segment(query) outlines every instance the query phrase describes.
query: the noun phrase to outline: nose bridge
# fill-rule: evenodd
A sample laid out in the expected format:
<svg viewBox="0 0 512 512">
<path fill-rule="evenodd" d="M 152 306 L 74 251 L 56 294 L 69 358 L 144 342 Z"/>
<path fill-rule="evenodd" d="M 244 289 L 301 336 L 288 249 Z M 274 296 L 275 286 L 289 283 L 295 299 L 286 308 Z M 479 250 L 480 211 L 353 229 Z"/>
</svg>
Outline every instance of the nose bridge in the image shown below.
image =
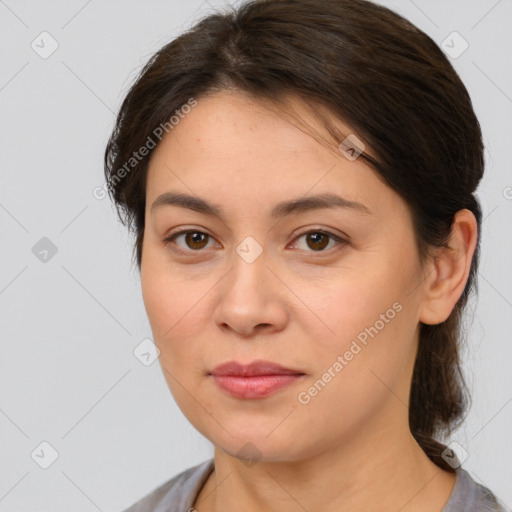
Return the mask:
<svg viewBox="0 0 512 512">
<path fill-rule="evenodd" d="M 281 328 L 281 323 L 285 321 L 286 315 L 283 308 L 279 304 L 278 295 L 273 287 L 277 285 L 278 281 L 268 267 L 269 263 L 268 254 L 258 242 L 253 237 L 247 237 L 236 247 L 231 259 L 231 269 L 226 276 L 223 284 L 219 290 L 219 294 L 215 316 L 216 323 L 220 326 L 228 326 L 233 330 L 246 335 L 259 325 L 263 324 Z"/>
<path fill-rule="evenodd" d="M 254 302 L 262 301 L 263 285 L 269 280 L 266 274 L 270 272 L 267 267 L 268 261 L 268 255 L 261 244 L 252 236 L 248 236 L 235 248 L 235 252 L 232 256 L 232 270 L 228 278 L 229 294 L 233 294 L 235 300 L 245 300 L 233 306 L 238 306 L 249 301 Z"/>
</svg>

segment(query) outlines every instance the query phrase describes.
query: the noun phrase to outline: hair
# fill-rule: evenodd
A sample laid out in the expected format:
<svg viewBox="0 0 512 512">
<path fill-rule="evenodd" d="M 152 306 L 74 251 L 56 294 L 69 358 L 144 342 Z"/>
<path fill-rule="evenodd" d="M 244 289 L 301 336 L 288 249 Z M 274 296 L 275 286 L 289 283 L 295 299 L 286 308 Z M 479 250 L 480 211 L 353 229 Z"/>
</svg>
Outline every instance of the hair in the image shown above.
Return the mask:
<svg viewBox="0 0 512 512">
<path fill-rule="evenodd" d="M 171 116 L 191 100 L 225 90 L 249 93 L 253 98 L 284 102 L 284 98 L 294 95 L 325 108 L 335 118 L 347 123 L 373 151 L 375 158 L 364 152 L 360 155 L 385 183 L 404 199 L 411 211 L 418 253 L 423 264 L 432 248 L 446 246 L 456 211 L 467 208 L 474 214 L 478 226 L 477 242 L 465 288 L 449 317 L 437 326 L 420 323 L 419 341 L 410 390 L 409 425 L 411 433 L 429 458 L 440 468 L 455 472 L 442 456 L 446 446 L 439 440 L 459 427 L 471 401 L 460 365 L 461 319 L 469 294 L 476 286 L 482 213 L 475 191 L 483 175 L 484 163 L 482 133 L 467 90 L 445 55 L 431 38 L 397 13 L 366 0 L 254 0 L 206 16 L 181 35 L 161 48 L 143 67 L 123 101 L 105 151 L 105 176 L 120 219 L 136 236 L 137 265 L 140 271 L 144 231 L 147 169 L 154 146 L 143 159 L 133 159 L 134 152 L 148 143 L 158 126 L 168 127 Z M 329 133 L 339 141 L 339 132 L 317 111 Z M 126 172 L 126 164 L 129 160 L 133 168 Z"/>
</svg>

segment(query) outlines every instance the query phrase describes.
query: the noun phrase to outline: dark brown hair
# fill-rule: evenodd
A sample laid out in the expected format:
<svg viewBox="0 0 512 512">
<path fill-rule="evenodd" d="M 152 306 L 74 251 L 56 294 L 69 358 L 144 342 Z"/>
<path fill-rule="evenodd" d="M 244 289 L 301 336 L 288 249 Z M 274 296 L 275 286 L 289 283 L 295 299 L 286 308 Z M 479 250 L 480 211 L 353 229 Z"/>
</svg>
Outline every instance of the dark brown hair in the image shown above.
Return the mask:
<svg viewBox="0 0 512 512">
<path fill-rule="evenodd" d="M 481 130 L 467 90 L 445 55 L 431 38 L 401 16 L 386 8 L 365 0 L 254 0 L 204 18 L 183 34 L 159 50 L 142 69 L 123 102 L 105 152 L 105 177 L 120 218 L 136 235 L 137 264 L 140 270 L 145 218 L 146 176 L 152 149 L 147 157 L 133 162 L 132 169 L 126 170 L 126 164 L 137 150 L 146 145 L 158 126 L 169 126 L 169 118 L 192 98 L 197 100 L 212 92 L 229 89 L 276 101 L 294 93 L 309 103 L 317 103 L 352 128 L 376 156 L 361 155 L 380 177 L 407 202 L 413 219 L 419 255 L 424 262 L 431 248 L 446 245 L 455 213 L 466 208 L 475 215 L 478 226 L 478 241 L 465 289 L 448 319 L 437 326 L 422 324 L 410 395 L 409 422 L 411 433 L 431 460 L 444 470 L 455 471 L 441 455 L 446 446 L 440 441 L 460 425 L 470 401 L 460 366 L 459 349 L 462 341 L 461 316 L 469 294 L 476 284 L 482 214 L 475 192 L 483 173 L 484 163 Z M 340 142 L 339 133 L 324 119 L 328 132 Z"/>
</svg>

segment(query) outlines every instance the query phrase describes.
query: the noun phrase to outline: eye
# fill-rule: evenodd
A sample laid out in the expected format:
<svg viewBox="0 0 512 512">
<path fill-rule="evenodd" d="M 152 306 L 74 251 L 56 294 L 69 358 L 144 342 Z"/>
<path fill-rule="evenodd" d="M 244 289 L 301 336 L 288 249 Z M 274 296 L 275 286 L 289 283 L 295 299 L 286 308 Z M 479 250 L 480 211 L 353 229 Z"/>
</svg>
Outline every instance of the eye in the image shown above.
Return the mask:
<svg viewBox="0 0 512 512">
<path fill-rule="evenodd" d="M 301 238 L 305 237 L 306 248 L 307 247 L 314 250 L 310 251 L 304 249 L 308 252 L 329 252 L 324 250 L 329 244 L 330 241 L 334 241 L 336 245 L 344 245 L 348 243 L 345 239 L 326 231 L 320 230 L 310 230 L 310 231 L 303 233 L 296 238 L 296 240 L 300 240 Z"/>
<path fill-rule="evenodd" d="M 177 246 L 177 251 L 185 253 L 188 252 L 197 252 L 206 247 L 208 239 L 212 237 L 206 233 L 196 230 L 185 230 L 173 234 L 163 240 L 165 246 L 171 242 Z M 185 248 L 181 247 L 175 243 L 175 240 L 183 236 L 186 246 Z"/>
</svg>

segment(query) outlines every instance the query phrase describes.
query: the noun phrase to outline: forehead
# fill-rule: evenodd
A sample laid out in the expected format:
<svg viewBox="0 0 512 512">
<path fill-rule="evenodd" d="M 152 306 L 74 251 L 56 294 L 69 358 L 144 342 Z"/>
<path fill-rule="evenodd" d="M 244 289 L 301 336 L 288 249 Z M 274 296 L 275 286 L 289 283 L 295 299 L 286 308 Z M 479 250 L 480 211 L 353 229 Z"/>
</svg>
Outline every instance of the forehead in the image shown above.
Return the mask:
<svg viewBox="0 0 512 512">
<path fill-rule="evenodd" d="M 308 104 L 296 95 L 289 95 L 279 100 L 257 98 L 245 92 L 227 90 L 208 94 L 199 98 L 195 107 L 180 119 L 174 118 L 179 122 L 165 137 L 155 152 L 162 151 L 165 146 L 181 144 L 187 149 L 201 150 L 206 147 L 217 156 L 243 154 L 253 151 L 258 151 L 252 156 L 265 155 L 267 149 L 278 156 L 284 152 L 302 153 L 309 151 L 317 153 L 328 150 L 339 156 L 338 143 L 327 131 L 324 123 L 326 119 L 338 133 L 341 140 L 354 131 L 350 126 L 339 119 L 326 107 L 318 103 Z M 231 140 L 243 141 L 243 146 L 231 144 Z M 374 156 L 372 149 L 366 146 L 365 152 Z"/>
<path fill-rule="evenodd" d="M 299 119 L 284 114 L 274 103 L 257 100 L 247 94 L 223 91 L 212 95 L 199 98 L 195 107 L 165 136 L 152 154 L 148 171 L 147 192 L 147 203 L 151 204 L 159 195 L 170 190 L 197 195 L 221 202 L 227 200 L 257 202 L 261 208 L 263 199 L 271 206 L 283 199 L 300 197 L 312 193 L 336 192 L 349 200 L 370 203 L 380 199 L 384 185 L 362 159 L 351 161 L 319 142 L 315 137 L 328 137 L 325 127 L 306 105 L 296 98 L 290 98 L 287 103 Z M 348 125 L 338 122 L 340 131 L 348 134 L 352 133 Z"/>
</svg>

